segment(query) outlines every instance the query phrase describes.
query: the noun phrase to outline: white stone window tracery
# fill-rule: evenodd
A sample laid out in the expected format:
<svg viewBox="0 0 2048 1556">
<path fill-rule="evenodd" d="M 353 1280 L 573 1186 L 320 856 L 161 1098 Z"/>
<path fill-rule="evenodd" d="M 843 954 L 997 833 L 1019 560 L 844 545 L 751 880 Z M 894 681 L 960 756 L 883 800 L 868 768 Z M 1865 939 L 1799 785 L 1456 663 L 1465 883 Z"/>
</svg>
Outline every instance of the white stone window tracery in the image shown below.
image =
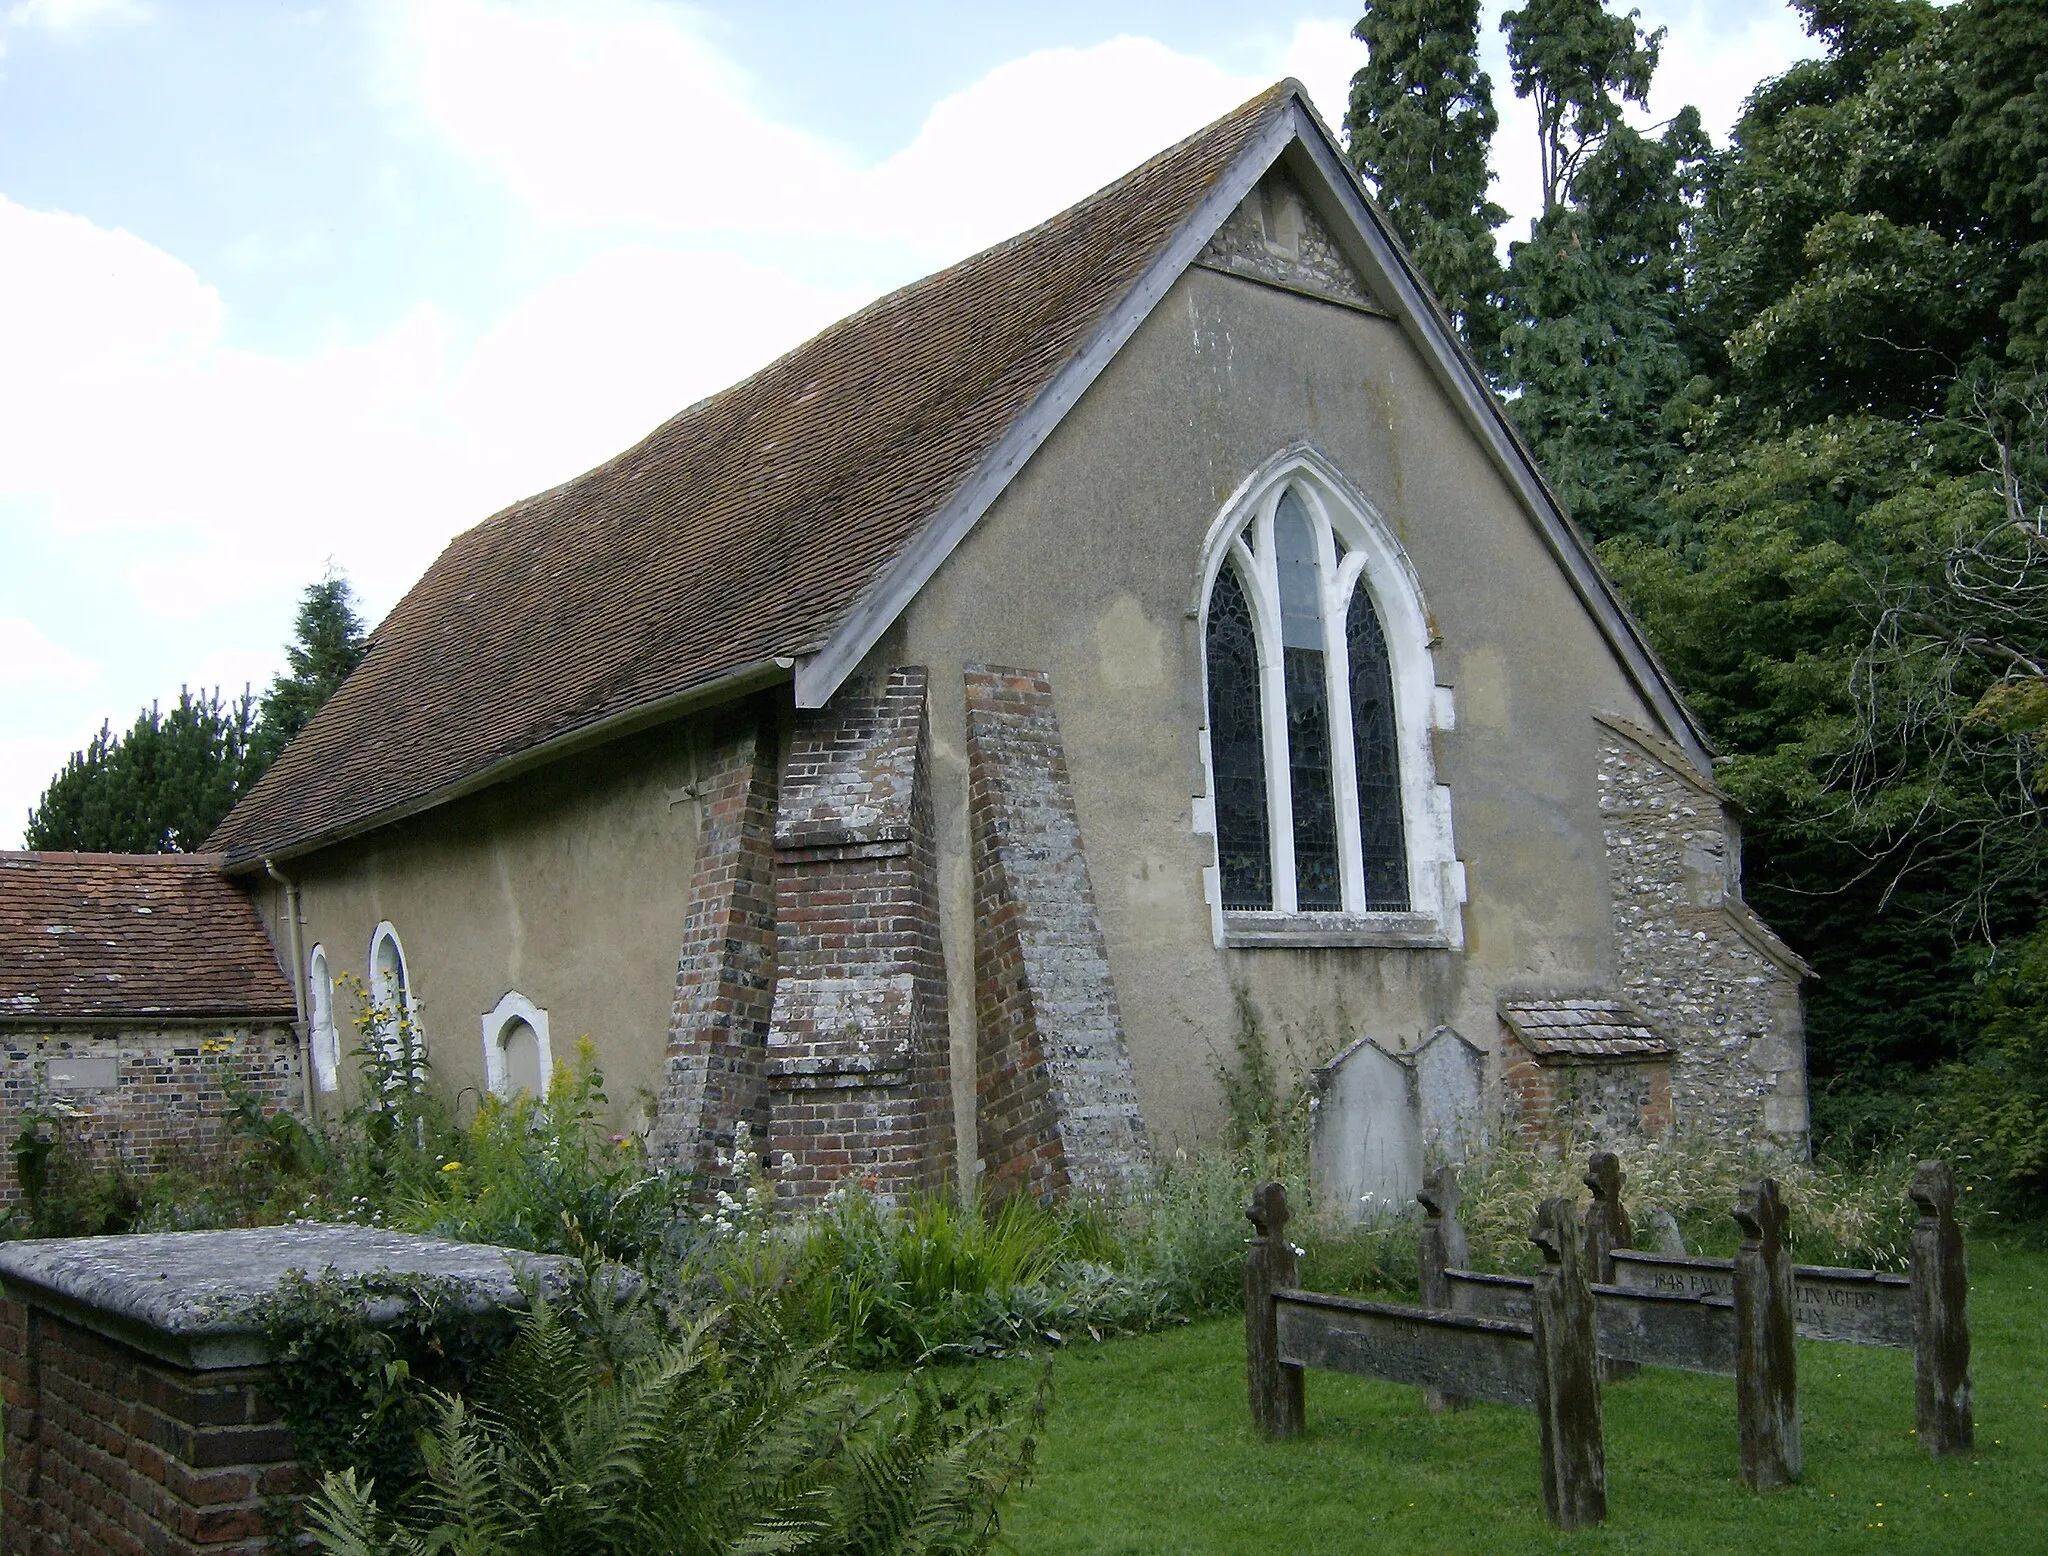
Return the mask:
<svg viewBox="0 0 2048 1556">
<path fill-rule="evenodd" d="M 1368 502 L 1314 449 L 1301 444 L 1278 455 L 1244 484 L 1218 516 L 1206 543 L 1195 615 L 1200 624 L 1204 675 L 1202 753 L 1208 792 L 1195 806 L 1196 827 L 1216 840 L 1218 858 L 1204 878 L 1218 945 L 1374 945 L 1448 947 L 1462 944 L 1463 873 L 1453 847 L 1448 791 L 1435 783 L 1431 731 L 1451 727 L 1451 692 L 1436 685 L 1429 614 L 1405 552 Z"/>
<path fill-rule="evenodd" d="M 308 993 L 310 1049 L 316 1087 L 324 1093 L 337 1090 L 340 1050 L 339 1036 L 334 1017 L 333 981 L 325 947 L 316 944 L 309 957 Z"/>
<path fill-rule="evenodd" d="M 516 991 L 510 991 L 482 1018 L 481 1029 L 487 1088 L 495 1095 L 510 1100 L 524 1092 L 543 1097 L 553 1070 L 547 1011 Z"/>
</svg>

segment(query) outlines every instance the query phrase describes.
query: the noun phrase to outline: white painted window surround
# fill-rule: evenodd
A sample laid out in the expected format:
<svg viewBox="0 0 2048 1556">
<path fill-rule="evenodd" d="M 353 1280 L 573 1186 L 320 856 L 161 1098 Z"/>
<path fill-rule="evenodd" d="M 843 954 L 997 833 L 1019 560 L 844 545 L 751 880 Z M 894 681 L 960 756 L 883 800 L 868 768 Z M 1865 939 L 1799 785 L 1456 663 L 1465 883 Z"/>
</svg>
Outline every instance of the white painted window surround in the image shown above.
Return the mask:
<svg viewBox="0 0 2048 1556">
<path fill-rule="evenodd" d="M 372 1001 L 394 1012 L 401 1011 L 416 1022 L 417 1004 L 410 983 L 404 950 L 396 929 L 389 921 L 381 921 L 371 935 L 368 969 L 368 982 Z"/>
<path fill-rule="evenodd" d="M 508 991 L 480 1021 L 487 1087 L 493 1094 L 509 1100 L 526 1090 L 542 1096 L 553 1073 L 548 1012 L 517 991 Z"/>
<path fill-rule="evenodd" d="M 334 1092 L 338 1086 L 340 1043 L 334 1015 L 333 982 L 328 957 L 323 945 L 316 944 L 309 957 L 308 994 L 311 1056 L 316 1086 L 321 1092 Z"/>
<path fill-rule="evenodd" d="M 1449 790 L 1435 781 L 1433 732 L 1454 727 L 1452 689 L 1436 684 L 1431 618 L 1411 563 L 1390 527 L 1333 463 L 1311 446 L 1299 443 L 1275 455 L 1243 483 L 1219 512 L 1205 540 L 1194 608 L 1204 681 L 1200 706 L 1207 710 L 1207 612 L 1214 583 L 1224 565 L 1235 566 L 1260 647 L 1262 716 L 1267 723 L 1267 785 L 1275 909 L 1267 912 L 1225 911 L 1219 869 L 1212 864 L 1203 873 L 1217 946 L 1310 946 L 1461 947 L 1465 875 L 1455 852 Z M 1284 733 L 1275 738 L 1273 724 L 1286 718 L 1277 575 L 1258 559 L 1273 557 L 1274 512 L 1291 489 L 1307 512 L 1321 553 L 1330 664 L 1343 666 L 1342 627 L 1355 589 L 1366 589 L 1382 624 L 1391 671 L 1410 900 L 1409 912 L 1361 912 L 1365 897 L 1348 698 L 1332 694 L 1330 709 L 1344 910 L 1296 912 L 1290 790 Z M 1194 829 L 1215 838 L 1215 781 L 1205 714 L 1200 739 L 1205 794 L 1193 802 Z M 1329 675 L 1330 687 L 1348 686 L 1348 674 Z"/>
</svg>

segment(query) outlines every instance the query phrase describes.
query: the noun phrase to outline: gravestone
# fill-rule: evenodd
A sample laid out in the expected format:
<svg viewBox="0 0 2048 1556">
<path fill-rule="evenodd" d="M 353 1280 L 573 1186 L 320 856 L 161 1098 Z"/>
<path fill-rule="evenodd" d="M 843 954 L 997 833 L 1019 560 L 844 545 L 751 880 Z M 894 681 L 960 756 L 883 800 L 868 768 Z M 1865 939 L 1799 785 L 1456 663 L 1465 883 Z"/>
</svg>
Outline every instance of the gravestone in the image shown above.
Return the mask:
<svg viewBox="0 0 2048 1556">
<path fill-rule="evenodd" d="M 1422 1176 L 1422 1143 L 1414 1067 L 1406 1058 L 1388 1052 L 1369 1037 L 1360 1037 L 1314 1074 L 1315 1099 L 1311 1149 L 1311 1172 L 1319 1211 L 1348 1226 L 1374 1215 L 1403 1211 L 1410 1203 Z"/>
<path fill-rule="evenodd" d="M 1470 1263 L 1469 1245 L 1457 1215 L 1460 1191 L 1453 1171 L 1442 1165 L 1427 1171 L 1417 1197 L 1426 1214 L 1419 1240 L 1420 1299 L 1424 1307 L 1438 1311 L 1450 1311 L 1453 1303 L 1447 1271 L 1466 1268 Z M 1434 1389 L 1425 1391 L 1425 1405 L 1434 1413 L 1464 1408 L 1470 1400 Z"/>
<path fill-rule="evenodd" d="M 290 1434 L 266 1398 L 270 1358 L 253 1310 L 289 1273 L 416 1276 L 451 1282 L 464 1306 L 478 1312 L 524 1306 L 514 1261 L 552 1297 L 564 1294 L 573 1261 L 364 1227 L 306 1224 L 258 1229 L 0 1243 L 0 1374 L 5 1380 L 5 1459 L 0 1471 L 0 1549 L 10 1556 L 57 1551 L 148 1551 L 157 1556 L 267 1552 L 266 1515 L 302 1490 Z"/>
<path fill-rule="evenodd" d="M 1973 1448 L 1974 1430 L 1967 1301 L 1968 1286 L 1962 1236 L 1954 1214 L 1958 1191 L 1953 1168 L 1945 1159 L 1919 1162 L 1909 1192 L 1920 1214 L 1912 1233 L 1912 1282 L 1915 1359 L 1916 1429 L 1923 1447 L 1935 1457 L 1966 1453 Z"/>
<path fill-rule="evenodd" d="M 1447 1024 L 1436 1028 L 1413 1052 L 1412 1063 L 1415 1078 L 1422 1150 L 1431 1156 L 1454 1164 L 1484 1151 L 1489 1144 L 1487 1128 L 1486 1053 Z"/>
<path fill-rule="evenodd" d="M 1782 1238 L 1789 1217 L 1775 1180 L 1766 1177 L 1740 1191 L 1734 1215 L 1744 1234 L 1734 1261 L 1734 1292 L 1737 1335 L 1736 1368 L 1741 1467 L 1745 1481 L 1755 1490 L 1769 1490 L 1798 1481 L 1801 1474 L 1801 1445 L 1796 1386 L 1795 1305 L 1792 1264 Z"/>
<path fill-rule="evenodd" d="M 1570 1531 L 1602 1522 L 1606 1514 L 1603 1431 L 1595 1299 L 1588 1278 L 1580 1228 L 1567 1200 L 1552 1197 L 1539 1205 L 1531 1235 L 1547 1261 L 1536 1279 L 1532 1302 L 1539 1386 L 1537 1406 L 1546 1512 L 1557 1527 Z"/>
</svg>

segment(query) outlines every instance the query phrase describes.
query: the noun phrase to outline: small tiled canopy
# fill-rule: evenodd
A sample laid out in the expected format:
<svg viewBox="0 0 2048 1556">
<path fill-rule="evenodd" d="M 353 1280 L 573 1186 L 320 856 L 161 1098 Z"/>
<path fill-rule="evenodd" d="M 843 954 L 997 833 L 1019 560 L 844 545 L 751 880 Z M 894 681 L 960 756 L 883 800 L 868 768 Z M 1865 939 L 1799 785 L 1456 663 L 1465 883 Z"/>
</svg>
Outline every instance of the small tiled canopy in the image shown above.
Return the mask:
<svg viewBox="0 0 2048 1556">
<path fill-rule="evenodd" d="M 1543 1064 L 1640 1061 L 1670 1058 L 1674 1050 L 1670 1042 L 1657 1034 L 1637 1010 L 1619 1000 L 1599 998 L 1547 998 L 1502 1001 L 1501 1017 L 1521 1043 Z"/>
</svg>

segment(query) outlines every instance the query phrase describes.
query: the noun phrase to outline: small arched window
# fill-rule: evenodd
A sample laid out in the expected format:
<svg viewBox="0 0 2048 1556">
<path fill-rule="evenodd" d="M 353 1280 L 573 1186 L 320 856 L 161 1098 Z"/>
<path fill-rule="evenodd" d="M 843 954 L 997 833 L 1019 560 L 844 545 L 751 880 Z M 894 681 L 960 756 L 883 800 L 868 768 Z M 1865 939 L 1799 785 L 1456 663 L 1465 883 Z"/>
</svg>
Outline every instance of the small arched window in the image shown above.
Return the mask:
<svg viewBox="0 0 2048 1556">
<path fill-rule="evenodd" d="M 310 1047 L 315 1083 L 320 1091 L 331 1092 L 337 1090 L 340 1047 L 339 1036 L 334 1017 L 333 982 L 327 956 L 323 946 L 316 945 L 310 955 L 308 983 Z"/>
<path fill-rule="evenodd" d="M 548 1012 L 514 990 L 503 996 L 495 1007 L 482 1017 L 482 1037 L 487 1087 L 494 1095 L 510 1100 L 524 1093 L 543 1096 L 552 1073 Z"/>
<path fill-rule="evenodd" d="M 1355 931 L 1359 943 L 1456 944 L 1463 877 L 1449 847 L 1448 796 L 1434 784 L 1429 731 L 1448 726 L 1449 694 L 1435 687 L 1427 613 L 1405 556 L 1386 528 L 1318 455 L 1297 448 L 1280 457 L 1244 487 L 1211 532 L 1202 599 L 1210 801 L 1206 813 L 1216 841 L 1216 901 L 1221 942 L 1251 944 Z"/>
</svg>

